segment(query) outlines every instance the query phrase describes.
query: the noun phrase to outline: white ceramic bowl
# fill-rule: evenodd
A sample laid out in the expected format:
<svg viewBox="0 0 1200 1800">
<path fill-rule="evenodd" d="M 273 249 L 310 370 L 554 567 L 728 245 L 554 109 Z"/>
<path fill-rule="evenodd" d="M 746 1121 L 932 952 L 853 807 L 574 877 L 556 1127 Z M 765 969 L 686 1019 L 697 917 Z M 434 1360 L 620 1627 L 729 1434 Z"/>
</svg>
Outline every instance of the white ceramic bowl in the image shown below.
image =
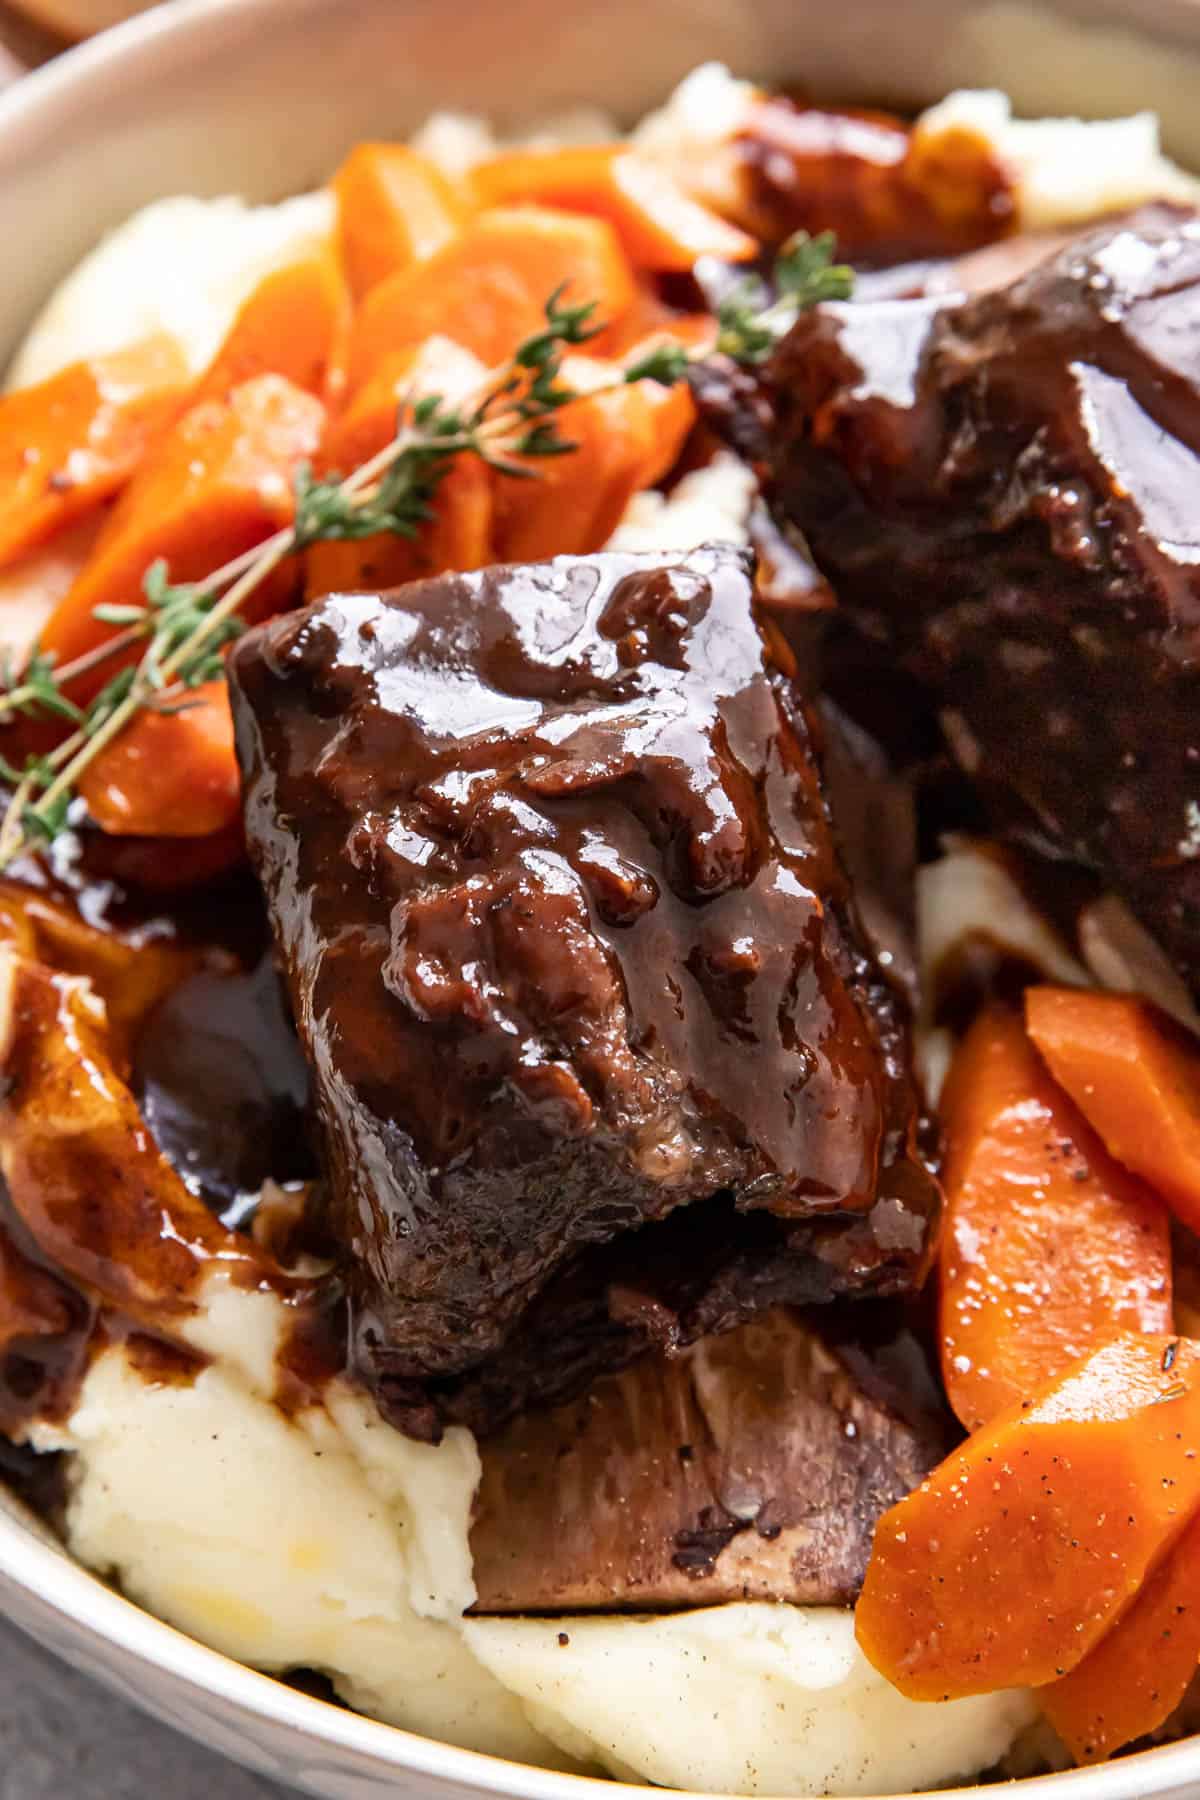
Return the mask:
<svg viewBox="0 0 1200 1800">
<path fill-rule="evenodd" d="M 7 248 L 0 292 L 0 366 L 49 287 L 107 227 L 153 197 L 180 191 L 275 198 L 318 182 L 355 138 L 410 131 L 435 106 L 489 112 L 505 123 L 588 100 L 633 118 L 698 61 L 718 56 L 743 73 L 796 80 L 817 92 L 849 98 L 926 102 L 957 84 L 1005 86 L 1024 111 L 1114 113 L 1157 107 L 1173 152 L 1200 167 L 1200 0 L 1061 0 L 1057 7 L 947 0 L 765 0 L 172 0 L 32 76 L 0 100 L 0 214 Z M 71 1561 L 0 1488 L 0 1607 L 47 1645 L 133 1701 L 229 1756 L 330 1800 L 391 1796 L 527 1796 L 531 1800 L 615 1800 L 616 1786 L 527 1768 L 435 1743 L 321 1703 L 205 1649 L 129 1604 Z M 1020 1794 L 1059 1800 L 1143 1800 L 1200 1795 L 1200 1738 L 1099 1768 L 1025 1783 Z"/>
</svg>

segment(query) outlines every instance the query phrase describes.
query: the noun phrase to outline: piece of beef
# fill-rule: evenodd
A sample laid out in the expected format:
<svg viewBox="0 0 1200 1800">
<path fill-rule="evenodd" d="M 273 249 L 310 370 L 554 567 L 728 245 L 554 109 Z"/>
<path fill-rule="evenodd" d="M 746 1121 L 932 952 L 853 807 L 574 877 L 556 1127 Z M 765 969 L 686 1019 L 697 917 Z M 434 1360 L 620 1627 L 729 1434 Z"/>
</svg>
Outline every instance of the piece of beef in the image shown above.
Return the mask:
<svg viewBox="0 0 1200 1800">
<path fill-rule="evenodd" d="M 647 1357 L 555 1411 L 526 1414 L 482 1447 L 482 1476 L 471 1537 L 479 1611 L 507 1613 L 708 1605 L 751 1598 L 820 1606 L 852 1604 L 862 1581 L 880 1513 L 909 1493 L 949 1451 L 957 1435 L 915 1338 L 862 1302 L 852 1308 L 858 1341 L 841 1344 L 823 1317 L 782 1309 L 668 1358 Z"/>
<path fill-rule="evenodd" d="M 753 100 L 724 154 L 690 172 L 701 193 L 767 244 L 778 244 L 797 231 L 834 231 L 842 256 L 878 267 L 909 258 L 955 255 L 1004 236 L 1017 222 L 1018 199 L 1012 174 L 983 137 L 963 131 L 947 134 L 915 128 L 895 115 L 874 111 L 822 108 L 777 93 Z"/>
<path fill-rule="evenodd" d="M 997 806 L 997 818 L 1035 847 L 1088 866 L 1126 898 L 1197 989 L 1200 982 L 1200 528 L 1192 502 L 1200 484 L 1200 221 L 1156 208 L 1134 220 L 1087 235 L 1007 288 L 952 305 L 937 299 L 826 307 L 797 324 L 771 368 L 778 422 L 773 457 L 776 502 L 800 527 L 884 680 L 898 660 L 929 692 L 960 760 Z"/>
<path fill-rule="evenodd" d="M 806 718 L 763 654 L 745 556 L 721 546 L 683 556 L 607 555 L 438 578 L 382 596 L 331 597 L 250 634 L 230 658 L 250 849 L 268 897 L 323 1128 L 337 1234 L 348 1255 L 354 1361 L 408 1430 L 431 1433 L 448 1417 L 486 1429 L 532 1398 L 559 1399 L 652 1343 L 683 1343 L 779 1301 L 902 1288 L 921 1276 L 937 1207 L 936 1186 L 913 1150 L 916 1107 L 895 995 L 863 948 L 832 842 Z"/>
</svg>

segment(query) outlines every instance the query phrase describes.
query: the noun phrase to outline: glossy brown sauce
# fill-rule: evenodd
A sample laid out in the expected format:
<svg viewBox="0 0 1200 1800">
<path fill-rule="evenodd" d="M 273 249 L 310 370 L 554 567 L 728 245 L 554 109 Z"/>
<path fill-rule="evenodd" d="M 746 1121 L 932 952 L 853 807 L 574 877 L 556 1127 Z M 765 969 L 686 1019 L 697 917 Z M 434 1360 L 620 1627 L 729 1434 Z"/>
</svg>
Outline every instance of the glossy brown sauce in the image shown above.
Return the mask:
<svg viewBox="0 0 1200 1800">
<path fill-rule="evenodd" d="M 1013 178 L 983 138 L 964 130 L 933 147 L 895 115 L 811 106 L 782 96 L 769 96 L 755 104 L 735 143 L 735 173 L 741 221 L 767 244 L 778 244 L 798 230 L 835 232 L 840 253 L 853 261 L 884 265 L 920 258 L 953 256 L 991 242 L 1013 229 L 1017 218 Z"/>
<path fill-rule="evenodd" d="M 513 1406 L 533 1361 L 514 1350 L 561 1273 L 586 1285 L 587 1253 L 721 1196 L 711 1298 L 700 1281 L 682 1314 L 674 1291 L 608 1276 L 592 1348 L 605 1366 L 612 1337 L 630 1354 L 654 1339 L 659 1311 L 683 1343 L 738 1310 L 738 1258 L 777 1259 L 773 1290 L 802 1296 L 910 1282 L 920 1268 L 937 1193 L 910 1149 L 916 1118 L 898 1016 L 861 943 L 828 827 L 810 725 L 786 681 L 766 663 L 742 553 L 718 546 L 678 555 L 596 555 L 414 584 L 393 596 L 332 597 L 249 636 L 230 659 L 253 854 L 262 875 L 316 1087 L 329 1173 L 332 1227 L 348 1263 L 357 1364 L 414 1430 L 409 1388 L 419 1382 L 451 1418 L 457 1378 L 471 1424 L 485 1429 L 500 1404 L 488 1365 L 507 1368 Z M 895 1237 L 874 1225 L 887 1206 L 897 1210 Z"/>
<path fill-rule="evenodd" d="M 218 1268 L 237 1283 L 273 1286 L 290 1310 L 280 1365 L 280 1392 L 290 1406 L 308 1401 L 344 1356 L 322 1280 L 289 1277 L 286 1260 L 310 1251 L 303 1216 L 273 1242 L 230 1230 L 219 1215 L 224 1208 L 251 1224 L 253 1194 L 268 1176 L 290 1181 L 313 1170 L 304 1124 L 306 1079 L 270 958 L 263 958 L 261 910 L 246 886 L 225 892 L 225 909 L 211 908 L 205 928 L 190 907 L 173 917 L 147 912 L 110 885 L 76 889 L 33 868 L 23 881 L 0 882 L 0 945 L 17 956 L 5 1001 L 6 1035 L 0 1126 L 0 1430 L 18 1436 L 33 1418 L 64 1419 L 93 1356 L 108 1343 L 123 1341 L 133 1366 L 156 1384 L 190 1381 L 205 1361 L 177 1338 L 207 1274 Z M 234 943 L 258 961 L 241 966 Z"/>
</svg>

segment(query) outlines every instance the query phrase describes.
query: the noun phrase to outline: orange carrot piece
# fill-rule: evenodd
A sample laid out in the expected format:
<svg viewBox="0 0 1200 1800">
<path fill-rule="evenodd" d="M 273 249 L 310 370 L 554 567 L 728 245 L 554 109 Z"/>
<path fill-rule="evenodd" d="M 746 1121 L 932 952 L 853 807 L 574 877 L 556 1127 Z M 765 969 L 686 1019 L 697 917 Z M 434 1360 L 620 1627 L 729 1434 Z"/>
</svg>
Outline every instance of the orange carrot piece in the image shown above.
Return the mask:
<svg viewBox="0 0 1200 1800">
<path fill-rule="evenodd" d="M 1153 1186 L 1184 1223 L 1200 1232 L 1200 1045 L 1153 1005 L 1134 997 L 1054 987 L 1036 987 L 1027 992 L 1026 1013 L 1029 1032 L 1056 1079 L 1082 1111 L 1114 1157 Z"/>
<path fill-rule="evenodd" d="M 659 448 L 659 418 L 647 394 L 650 383 L 631 384 L 605 392 L 588 393 L 589 385 L 607 375 L 605 367 L 584 356 L 564 359 L 563 380 L 582 394 L 555 415 L 561 436 L 575 446 L 567 455 L 528 459 L 532 478 L 497 475 L 495 537 L 497 556 L 501 561 L 532 561 L 559 554 L 586 554 L 599 548 L 613 532 L 632 495 L 643 485 Z"/>
<path fill-rule="evenodd" d="M 686 440 L 697 418 L 697 410 L 687 383 L 681 380 L 670 387 L 646 379 L 634 385 L 643 393 L 649 410 L 653 435 L 653 445 L 649 459 L 643 466 L 637 482 L 638 489 L 654 486 L 668 475 L 679 458 Z M 651 348 L 652 340 L 647 340 L 640 346 L 634 347 L 630 354 L 630 362 Z"/>
<path fill-rule="evenodd" d="M 442 332 L 478 356 L 489 367 L 502 363 L 523 340 L 544 328 L 546 300 L 560 288 L 565 303 L 595 302 L 597 325 L 618 319 L 633 302 L 635 291 L 631 268 L 608 222 L 530 206 L 485 210 L 437 254 L 383 281 L 368 294 L 353 324 L 348 355 L 350 388 L 353 393 L 389 353 Z"/>
<path fill-rule="evenodd" d="M 337 241 L 349 284 L 356 301 L 384 279 L 435 254 L 457 235 L 468 212 L 463 200 L 438 166 L 402 144 L 368 142 L 359 144 L 337 170 L 332 182 L 337 208 Z"/>
<path fill-rule="evenodd" d="M 1171 1551 L 1152 1573 L 1128 1611 L 1069 1675 L 1039 1690 L 1038 1699 L 1051 1723 L 1079 1763 L 1095 1763 L 1162 1724 L 1183 1698 L 1200 1662 L 1200 1519 L 1194 1519 Z"/>
<path fill-rule="evenodd" d="M 278 374 L 307 392 L 321 396 L 325 394 L 335 353 L 348 324 L 349 303 L 345 285 L 332 255 L 317 253 L 270 273 L 245 301 L 213 363 L 201 378 L 191 404 L 207 400 L 225 400 L 233 390 L 262 373 Z"/>
<path fill-rule="evenodd" d="M 436 489 L 431 516 L 414 540 L 383 534 L 352 542 L 321 542 L 310 547 L 305 556 L 305 591 L 310 601 L 332 592 L 394 587 L 419 577 L 480 567 L 492 560 L 492 486 L 488 470 L 477 457 L 461 455 Z M 453 405 L 481 393 L 487 372 L 479 359 L 449 339 L 437 336 L 386 358 L 348 406 L 330 425 L 319 458 L 322 469 L 347 472 L 377 454 L 395 434 L 401 401 L 436 393 Z"/>
<path fill-rule="evenodd" d="M 483 206 L 503 206 L 526 201 L 604 217 L 612 223 L 634 265 L 654 271 L 689 271 L 700 256 L 711 255 L 731 262 L 750 261 L 759 253 L 758 241 L 690 197 L 666 168 L 621 144 L 538 150 L 513 150 L 489 159 L 472 170 L 472 182 Z"/>
<path fill-rule="evenodd" d="M 160 334 L 126 350 L 74 364 L 43 383 L 0 397 L 0 563 L 9 563 L 115 493 L 131 476 L 149 442 L 178 409 L 187 390 L 188 372 L 184 357 L 173 339 Z"/>
<path fill-rule="evenodd" d="M 981 1013 L 957 1052 L 939 1109 L 945 1135 L 944 1184 L 947 1216 L 940 1255 L 940 1317 L 943 1377 L 952 1408 L 970 1431 L 1012 1403 L 1029 1397 L 1085 1352 L 1125 1331 L 1161 1332 L 1172 1329 L 1169 1215 L 1157 1196 L 1113 1160 L 1070 1100 L 1053 1082 L 1014 1012 L 998 1007 Z"/>
<path fill-rule="evenodd" d="M 186 697 L 184 709 L 168 713 L 145 711 L 89 765 L 78 784 L 92 818 L 105 832 L 126 836 L 203 837 L 231 826 L 240 817 L 240 787 L 226 683 L 220 679 L 201 686 Z"/>
<path fill-rule="evenodd" d="M 706 312 L 683 312 L 663 301 L 653 278 L 641 274 L 637 279 L 634 299 L 630 307 L 615 323 L 606 327 L 587 343 L 587 353 L 592 356 L 613 360 L 624 358 L 633 350 L 647 348 L 652 341 L 666 335 L 691 346 L 715 339 L 717 327 L 713 315 Z"/>
<path fill-rule="evenodd" d="M 879 1524 L 856 1616 L 857 1640 L 871 1663 L 908 1697 L 938 1700 L 1054 1681 L 1077 1666 L 1130 1604 L 1153 1565 L 1169 1552 L 1200 1506 L 1200 1345 L 1174 1337 L 1127 1335 L 1103 1346 L 1047 1386 L 1034 1402 L 1009 1408 L 963 1444 L 916 1491 L 885 1513 Z"/>
<path fill-rule="evenodd" d="M 414 540 L 381 533 L 355 541 L 326 541 L 313 544 L 305 553 L 305 599 L 312 601 L 330 593 L 389 589 L 420 578 L 481 567 L 494 559 L 491 538 L 493 507 L 492 485 L 485 464 L 472 457 L 461 456 L 441 483 L 432 502 L 432 514 Z"/>
<path fill-rule="evenodd" d="M 41 634 L 43 649 L 55 651 L 61 664 L 95 647 L 114 631 L 93 616 L 98 604 L 139 604 L 146 570 L 163 557 L 174 581 L 200 580 L 288 523 L 294 512 L 292 478 L 296 465 L 317 451 L 324 419 L 322 403 L 278 376 L 267 374 L 237 388 L 227 402 L 208 401 L 188 411 L 156 449 L 118 503 L 84 568 Z M 72 688 L 77 697 L 95 690 L 119 664 L 114 662 Z M 260 594 L 259 617 L 270 598 Z"/>
<path fill-rule="evenodd" d="M 389 354 L 380 362 L 344 409 L 330 420 L 319 455 L 319 468 L 348 474 L 386 446 L 396 432 L 400 405 L 406 397 L 419 398 L 437 394 L 449 405 L 460 405 L 482 396 L 489 372 L 479 358 L 446 336 L 438 334 Z"/>
</svg>

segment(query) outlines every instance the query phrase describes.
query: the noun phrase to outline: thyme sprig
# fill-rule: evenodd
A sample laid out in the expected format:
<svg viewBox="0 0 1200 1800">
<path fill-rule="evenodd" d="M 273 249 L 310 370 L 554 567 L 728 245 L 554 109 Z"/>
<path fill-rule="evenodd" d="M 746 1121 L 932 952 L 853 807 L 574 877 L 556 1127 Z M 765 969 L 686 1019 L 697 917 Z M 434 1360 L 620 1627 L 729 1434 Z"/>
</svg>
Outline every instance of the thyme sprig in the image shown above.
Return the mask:
<svg viewBox="0 0 1200 1800">
<path fill-rule="evenodd" d="M 431 516 L 438 488 L 459 456 L 471 454 L 507 476 L 530 478 L 535 460 L 569 454 L 576 446 L 559 431 L 558 412 L 579 396 L 563 379 L 564 355 L 598 335 L 594 304 L 565 304 L 561 288 L 545 302 L 545 326 L 521 344 L 508 364 L 488 378 L 478 396 L 457 406 L 441 395 L 407 395 L 400 401 L 396 433 L 386 447 L 350 474 L 317 476 L 307 464 L 295 474 L 293 523 L 199 582 L 173 583 L 161 558 L 145 572 L 141 603 L 97 606 L 94 618 L 117 629 L 103 644 L 59 667 L 51 654 L 36 650 L 19 674 L 0 665 L 0 724 L 21 716 L 60 718 L 75 726 L 70 735 L 47 754 L 31 755 L 19 769 L 0 758 L 0 776 L 11 785 L 11 797 L 0 823 L 0 870 L 36 845 L 52 843 L 68 826 L 79 780 L 96 757 L 144 710 L 171 712 L 187 707 L 189 691 L 222 675 L 224 648 L 242 630 L 241 607 L 285 559 L 319 541 L 360 539 L 384 533 L 414 539 Z M 712 339 L 689 347 L 669 339 L 654 344 L 595 394 L 645 379 L 672 386 L 715 349 L 748 364 L 760 363 L 801 311 L 824 299 L 847 297 L 853 273 L 833 262 L 833 237 L 800 234 L 785 246 L 774 268 L 774 295 L 758 277 L 742 281 L 720 305 Z M 85 707 L 66 691 L 79 678 L 142 645 L 140 656 L 113 675 Z"/>
<path fill-rule="evenodd" d="M 784 245 L 773 269 L 775 299 L 762 279 L 753 276 L 738 283 L 718 307 L 717 349 L 739 362 L 754 365 L 763 362 L 800 315 L 823 301 L 848 299 L 853 289 L 854 271 L 847 265 L 835 263 L 836 241 L 832 231 L 813 236 L 799 232 Z"/>
</svg>

